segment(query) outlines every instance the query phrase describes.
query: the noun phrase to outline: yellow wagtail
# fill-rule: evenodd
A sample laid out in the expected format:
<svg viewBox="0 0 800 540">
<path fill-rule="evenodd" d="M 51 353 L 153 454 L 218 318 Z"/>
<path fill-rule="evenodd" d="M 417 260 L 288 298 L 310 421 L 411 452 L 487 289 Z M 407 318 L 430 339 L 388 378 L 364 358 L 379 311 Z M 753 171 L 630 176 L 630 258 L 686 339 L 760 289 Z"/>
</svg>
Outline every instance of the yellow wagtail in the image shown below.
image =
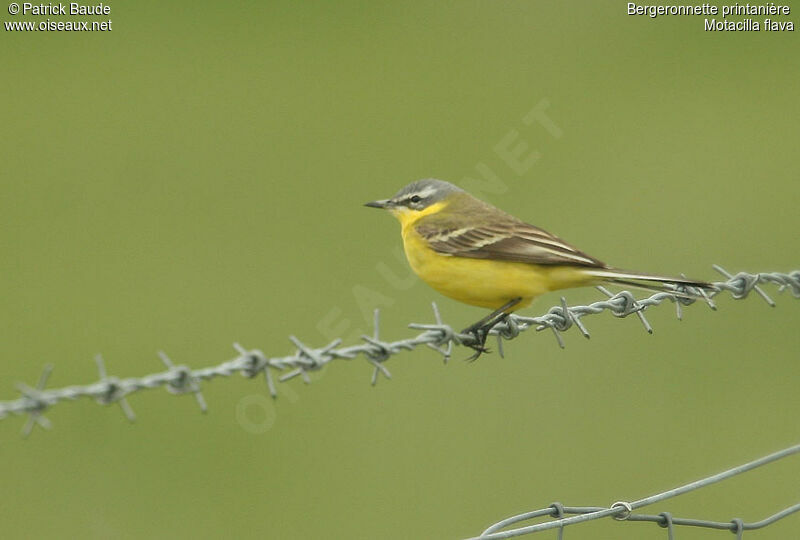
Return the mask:
<svg viewBox="0 0 800 540">
<path fill-rule="evenodd" d="M 612 267 L 578 250 L 554 235 L 518 219 L 489 204 L 477 199 L 451 183 L 434 179 L 423 179 L 407 185 L 391 198 L 365 203 L 370 207 L 387 209 L 400 221 L 405 252 L 411 267 L 420 278 L 437 291 L 458 301 L 496 310 L 463 332 L 473 334 L 480 345 L 475 349 L 481 352 L 489 329 L 512 311 L 528 306 L 534 298 L 544 293 L 560 289 L 600 284 L 604 282 L 666 292 L 679 296 L 695 298 L 697 294 L 684 288 L 714 289 L 711 284 L 694 280 L 627 271 Z"/>
</svg>

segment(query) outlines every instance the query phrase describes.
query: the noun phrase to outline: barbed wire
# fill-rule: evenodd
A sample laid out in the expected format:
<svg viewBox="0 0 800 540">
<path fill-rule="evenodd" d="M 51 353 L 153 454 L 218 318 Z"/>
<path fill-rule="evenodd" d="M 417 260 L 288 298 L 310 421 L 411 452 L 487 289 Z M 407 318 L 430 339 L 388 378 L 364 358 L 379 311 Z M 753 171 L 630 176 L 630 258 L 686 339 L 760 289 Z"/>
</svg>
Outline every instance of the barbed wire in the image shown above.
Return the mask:
<svg viewBox="0 0 800 540">
<path fill-rule="evenodd" d="M 668 539 L 673 540 L 676 525 L 728 530 L 736 534 L 738 540 L 742 538 L 744 531 L 763 528 L 800 510 L 800 503 L 792 505 L 760 521 L 746 522 L 739 518 L 734 518 L 727 522 L 673 517 L 670 512 L 662 512 L 658 515 L 634 514 L 633 510 L 699 489 L 798 453 L 800 453 L 800 444 L 798 444 L 711 476 L 632 502 L 618 501 L 607 507 L 569 507 L 557 502 L 546 507 L 507 518 L 489 527 L 479 536 L 468 540 L 497 540 L 515 537 L 552 529 L 558 529 L 558 539 L 562 540 L 564 527 L 607 517 L 620 521 L 653 522 L 667 529 Z M 540 517 L 552 517 L 552 521 L 505 530 L 509 526 Z M 574 517 L 565 517 L 572 513 Z"/>
<path fill-rule="evenodd" d="M 392 341 L 383 341 L 380 336 L 379 310 L 375 310 L 373 336 L 362 336 L 364 343 L 340 348 L 342 340 L 337 339 L 320 348 L 309 347 L 294 336 L 288 337 L 296 347 L 296 353 L 282 357 L 268 357 L 259 349 L 247 349 L 237 343 L 233 344 L 238 356 L 215 366 L 193 369 L 185 365 L 175 365 L 164 352 L 158 353 L 167 370 L 147 375 L 122 379 L 108 375 L 103 358 L 96 356 L 99 380 L 90 384 L 51 389 L 44 388 L 53 366 L 47 364 L 35 388 L 22 383 L 16 385 L 22 397 L 11 401 L 0 401 L 0 419 L 13 415 L 29 415 L 23 429 L 23 436 L 29 435 L 35 425 L 48 429 L 51 424 L 43 414 L 48 409 L 63 402 L 89 397 L 101 405 L 119 404 L 125 416 L 131 421 L 135 421 L 135 415 L 126 398 L 136 392 L 163 387 L 173 394 L 193 394 L 204 413 L 207 408 L 201 389 L 202 382 L 239 373 L 249 379 L 263 373 L 270 395 L 277 398 L 276 381 L 284 382 L 299 376 L 310 384 L 309 373 L 319 370 L 335 360 L 350 360 L 363 356 L 373 369 L 371 382 L 375 385 L 381 374 L 390 380 L 391 375 L 384 363 L 395 355 L 424 345 L 438 352 L 447 362 L 455 345 L 476 346 L 477 336 L 457 332 L 443 321 L 435 302 L 433 308 L 435 323 L 429 324 L 412 323 L 407 326 L 422 331 L 414 337 Z M 568 306 L 563 296 L 559 306 L 552 307 L 543 316 L 529 317 L 513 314 L 492 327 L 488 334 L 496 337 L 499 353 L 503 356 L 503 341 L 514 339 L 532 327 L 539 331 L 551 329 L 560 347 L 565 347 L 561 334 L 574 326 L 588 339 L 589 333 L 581 318 L 608 311 L 620 319 L 635 313 L 648 333 L 653 329 L 643 313 L 646 309 L 668 300 L 675 303 L 678 318 L 682 318 L 682 307 L 693 304 L 697 299 L 663 292 L 638 300 L 627 290 L 614 294 L 602 287 L 597 288 L 609 298 L 588 305 Z M 689 287 L 677 287 L 675 292 L 701 297 L 712 309 L 717 309 L 712 298 L 727 291 L 734 299 L 745 299 L 753 290 L 771 306 L 776 305 L 759 285 L 767 283 L 777 285 L 779 292 L 789 288 L 795 298 L 800 298 L 800 270 L 785 273 L 771 272 L 754 274 L 743 272 L 732 275 L 718 265 L 713 266 L 728 279 L 713 283 L 715 290 L 709 293 Z M 272 372 L 284 372 L 276 380 Z"/>
</svg>

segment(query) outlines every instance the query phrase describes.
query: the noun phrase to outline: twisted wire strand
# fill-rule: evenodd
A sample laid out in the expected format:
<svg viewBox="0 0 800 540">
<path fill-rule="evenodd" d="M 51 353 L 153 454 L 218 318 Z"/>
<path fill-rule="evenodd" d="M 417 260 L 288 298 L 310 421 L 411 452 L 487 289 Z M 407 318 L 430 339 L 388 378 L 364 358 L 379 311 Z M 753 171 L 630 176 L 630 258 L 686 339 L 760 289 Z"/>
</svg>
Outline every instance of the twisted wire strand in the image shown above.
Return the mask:
<svg viewBox="0 0 800 540">
<path fill-rule="evenodd" d="M 260 349 L 247 349 L 235 342 L 236 357 L 217 365 L 193 369 L 185 365 L 176 365 L 162 352 L 158 353 L 167 370 L 142 376 L 122 379 L 108 375 L 102 357 L 96 357 L 99 379 L 94 383 L 49 389 L 45 387 L 53 366 L 47 364 L 35 388 L 21 383 L 16 384 L 21 396 L 17 400 L 0 401 L 0 419 L 13 415 L 28 415 L 22 434 L 28 436 L 35 425 L 49 429 L 50 423 L 43 414 L 49 408 L 63 402 L 89 397 L 101 405 L 119 404 L 125 416 L 131 421 L 135 420 L 135 415 L 126 398 L 133 393 L 163 387 L 173 394 L 193 394 L 203 412 L 207 409 L 201 389 L 203 381 L 239 374 L 251 379 L 263 373 L 270 395 L 277 398 L 276 382 L 284 382 L 299 376 L 310 383 L 309 372 L 321 369 L 335 360 L 351 360 L 362 355 L 373 368 L 372 384 L 376 384 L 381 374 L 388 379 L 392 376 L 384 364 L 392 357 L 423 345 L 431 348 L 448 360 L 455 346 L 474 345 L 477 340 L 475 336 L 458 332 L 443 322 L 435 302 L 433 308 L 435 322 L 431 324 L 412 323 L 407 326 L 422 332 L 410 338 L 384 342 L 380 336 L 379 311 L 375 311 L 373 336 L 362 336 L 364 343 L 342 347 L 339 338 L 320 348 L 308 346 L 294 336 L 288 337 L 296 347 L 295 353 L 284 357 L 267 357 Z M 493 327 L 489 333 L 497 338 L 499 354 L 503 354 L 502 341 L 514 339 L 531 328 L 541 331 L 550 328 L 561 348 L 565 346 L 561 334 L 574 326 L 588 339 L 589 333 L 581 318 L 607 311 L 620 318 L 635 314 L 649 333 L 653 329 L 643 314 L 646 309 L 668 300 L 675 303 L 678 319 L 682 317 L 682 308 L 698 300 L 662 292 L 637 300 L 628 290 L 613 294 L 602 287 L 598 287 L 608 298 L 588 305 L 568 306 L 565 299 L 539 317 L 527 317 L 513 314 Z M 714 283 L 716 290 L 707 294 L 699 289 L 682 289 L 702 298 L 712 309 L 716 309 L 712 298 L 727 291 L 734 299 L 745 299 L 753 290 L 771 306 L 776 305 L 759 285 L 774 284 L 780 292 L 789 289 L 795 298 L 800 298 L 800 269 L 787 273 L 771 272 L 752 274 L 743 271 L 733 275 L 715 264 L 715 269 L 725 276 L 727 280 Z"/>
<path fill-rule="evenodd" d="M 557 502 L 546 507 L 507 518 L 496 523 L 485 530 L 481 535 L 470 540 L 495 540 L 515 537 L 552 529 L 559 529 L 560 534 L 566 526 L 608 517 L 621 521 L 630 521 L 653 522 L 668 529 L 668 538 L 673 539 L 674 526 L 687 526 L 727 530 L 737 534 L 737 538 L 741 538 L 744 530 L 753 530 L 765 527 L 796 512 L 800 512 L 800 503 L 789 506 L 770 516 L 756 522 L 745 522 L 738 517 L 727 522 L 673 517 L 669 512 L 663 512 L 657 515 L 633 514 L 633 510 L 696 490 L 790 456 L 800 453 L 800 443 L 746 463 L 676 488 L 631 502 L 618 501 L 607 507 L 569 507 Z M 540 517 L 550 517 L 556 520 L 507 530 L 503 530 L 512 525 Z M 568 513 L 574 517 L 565 517 Z"/>
</svg>

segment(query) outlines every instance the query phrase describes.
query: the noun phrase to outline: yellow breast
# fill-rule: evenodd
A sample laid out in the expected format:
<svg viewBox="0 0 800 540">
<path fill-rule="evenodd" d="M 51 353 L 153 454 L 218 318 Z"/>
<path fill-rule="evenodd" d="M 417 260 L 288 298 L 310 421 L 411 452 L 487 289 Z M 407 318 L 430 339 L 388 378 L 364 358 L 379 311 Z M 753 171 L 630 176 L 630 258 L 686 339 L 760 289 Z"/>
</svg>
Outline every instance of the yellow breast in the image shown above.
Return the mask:
<svg viewBox="0 0 800 540">
<path fill-rule="evenodd" d="M 460 257 L 441 254 L 433 250 L 415 230 L 412 223 L 404 223 L 402 229 L 405 253 L 412 269 L 425 282 L 440 293 L 467 304 L 496 309 L 518 297 L 524 300 L 513 309 L 527 307 L 535 297 L 552 290 L 575 286 L 586 281 L 586 276 L 580 274 L 578 270 L 568 267 L 538 265 L 518 262 Z"/>
<path fill-rule="evenodd" d="M 447 203 L 443 201 L 432 205 L 420 211 L 416 211 L 405 208 L 395 208 L 390 211 L 400 221 L 405 252 L 411 267 L 420 278 L 437 291 L 458 301 L 477 306 L 498 309 L 517 297 L 523 300 L 515 306 L 514 310 L 528 306 L 535 297 L 550 291 L 587 284 L 593 281 L 577 268 L 568 266 L 541 265 L 503 260 L 481 259 L 454 256 L 438 253 L 431 248 L 425 239 L 416 232 L 415 225 L 422 218 L 445 210 Z"/>
</svg>

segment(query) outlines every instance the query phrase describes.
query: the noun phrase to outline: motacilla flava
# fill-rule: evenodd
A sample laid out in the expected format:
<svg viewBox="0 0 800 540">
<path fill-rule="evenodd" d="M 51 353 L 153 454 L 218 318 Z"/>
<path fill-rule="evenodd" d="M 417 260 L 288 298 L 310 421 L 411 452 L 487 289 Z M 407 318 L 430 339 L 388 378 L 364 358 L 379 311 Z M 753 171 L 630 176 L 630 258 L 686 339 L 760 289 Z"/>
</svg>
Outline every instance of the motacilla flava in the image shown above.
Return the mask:
<svg viewBox="0 0 800 540">
<path fill-rule="evenodd" d="M 659 276 L 614 268 L 578 250 L 552 234 L 518 219 L 489 204 L 479 200 L 451 183 L 434 179 L 425 179 L 410 183 L 389 199 L 368 202 L 366 206 L 387 209 L 400 221 L 405 252 L 411 267 L 420 278 L 440 293 L 467 304 L 489 308 L 495 311 L 465 331 L 475 333 L 482 346 L 489 320 L 493 324 L 512 311 L 528 306 L 535 297 L 553 290 L 599 284 L 605 282 L 667 292 L 684 297 L 695 297 L 697 293 L 685 290 L 685 286 L 703 289 L 714 289 L 709 283 L 681 278 Z M 486 330 L 481 337 L 475 332 L 482 328 Z"/>
</svg>

